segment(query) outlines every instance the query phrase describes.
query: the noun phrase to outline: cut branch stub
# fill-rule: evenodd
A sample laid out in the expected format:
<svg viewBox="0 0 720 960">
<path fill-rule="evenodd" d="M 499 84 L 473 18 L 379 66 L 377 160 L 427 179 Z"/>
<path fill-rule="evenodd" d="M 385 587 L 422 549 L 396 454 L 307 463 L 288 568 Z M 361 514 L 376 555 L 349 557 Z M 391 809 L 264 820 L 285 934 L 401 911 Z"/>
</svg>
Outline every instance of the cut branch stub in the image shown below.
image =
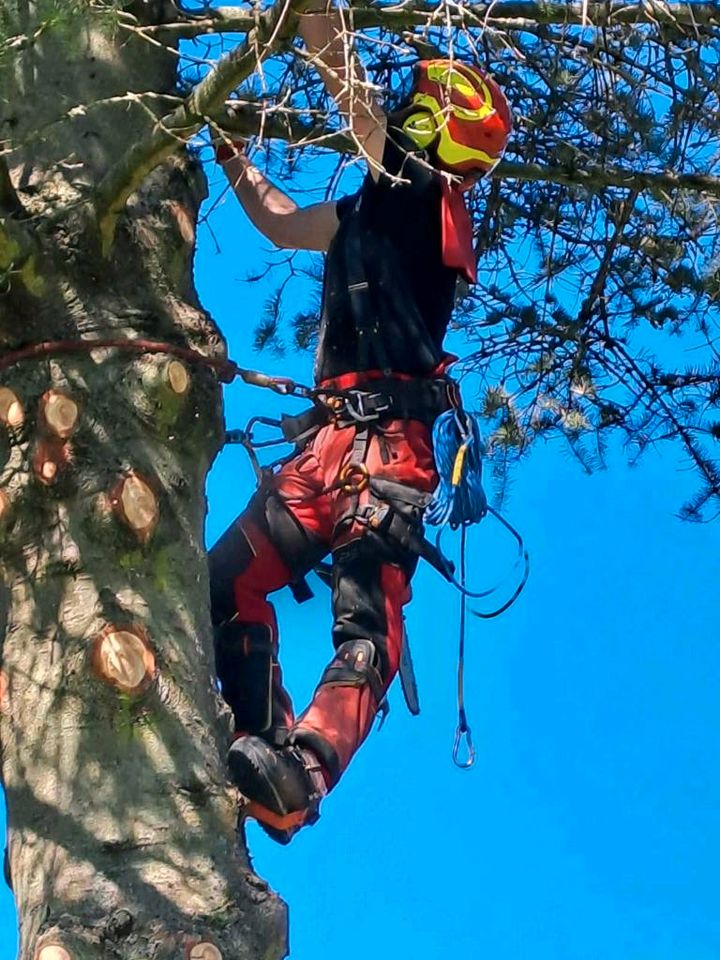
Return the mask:
<svg viewBox="0 0 720 960">
<path fill-rule="evenodd" d="M 23 405 L 15 393 L 7 387 L 0 387 L 0 421 L 7 427 L 12 430 L 17 430 L 23 425 L 25 417 Z"/>
<path fill-rule="evenodd" d="M 186 952 L 188 960 L 223 960 L 223 956 L 218 947 L 211 943 L 206 941 L 202 941 L 188 947 Z"/>
<path fill-rule="evenodd" d="M 36 956 L 36 960 L 72 960 L 70 953 L 63 947 L 57 944 L 48 944 L 40 948 Z"/>
<path fill-rule="evenodd" d="M 124 693 L 138 694 L 144 690 L 155 677 L 156 669 L 155 657 L 144 629 L 139 626 L 122 626 L 109 625 L 94 639 L 92 653 L 92 671 L 102 680 Z"/>
<path fill-rule="evenodd" d="M 164 371 L 164 375 L 171 390 L 176 394 L 180 396 L 186 393 L 190 384 L 190 377 L 185 364 L 178 360 L 172 359 L 167 364 Z"/>
<path fill-rule="evenodd" d="M 190 247 L 194 246 L 196 237 L 195 221 L 193 216 L 187 206 L 176 201 L 169 201 L 168 206 L 174 217 L 182 240 Z"/>
<path fill-rule="evenodd" d="M 126 525 L 131 529 L 142 542 L 146 542 L 152 534 L 159 520 L 159 507 L 157 498 L 148 483 L 136 473 L 130 473 L 118 484 L 111 496 L 111 501 L 118 514 Z"/>
<path fill-rule="evenodd" d="M 7 674 L 4 670 L 0 672 L 0 713 L 7 714 L 10 712 L 10 688 L 9 679 Z"/>
<path fill-rule="evenodd" d="M 33 470 L 38 480 L 46 486 L 50 486 L 58 482 L 72 458 L 71 451 L 68 445 L 59 439 L 47 438 L 39 441 L 35 449 L 33 457 Z"/>
<path fill-rule="evenodd" d="M 169 392 L 173 399 L 184 396 L 188 391 L 190 384 L 190 374 L 185 364 L 176 358 L 165 359 L 159 362 L 155 360 L 143 371 L 143 382 L 146 389 L 157 395 Z"/>
<path fill-rule="evenodd" d="M 62 391 L 51 389 L 41 396 L 39 414 L 41 423 L 45 430 L 62 439 L 68 438 L 74 431 L 77 425 L 79 414 L 78 405 L 72 398 Z"/>
</svg>

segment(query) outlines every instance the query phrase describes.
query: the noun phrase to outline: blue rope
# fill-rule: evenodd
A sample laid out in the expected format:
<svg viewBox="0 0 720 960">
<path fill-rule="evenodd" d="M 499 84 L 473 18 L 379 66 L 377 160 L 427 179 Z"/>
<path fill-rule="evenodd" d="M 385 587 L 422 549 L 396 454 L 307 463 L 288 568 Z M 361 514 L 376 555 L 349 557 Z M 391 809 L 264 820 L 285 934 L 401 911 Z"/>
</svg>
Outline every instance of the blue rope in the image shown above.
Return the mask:
<svg viewBox="0 0 720 960">
<path fill-rule="evenodd" d="M 487 613 L 472 609 L 473 615 L 483 619 L 490 619 L 505 611 L 517 598 L 524 587 L 529 573 L 529 559 L 521 536 L 506 520 L 489 505 L 482 484 L 482 461 L 485 451 L 477 416 L 463 411 L 451 410 L 441 415 L 436 421 L 433 432 L 434 453 L 439 479 L 438 486 L 425 514 L 426 523 L 439 527 L 435 545 L 442 555 L 441 538 L 446 529 L 464 528 L 481 521 L 489 512 L 504 526 L 517 542 L 518 551 L 513 570 L 522 566 L 520 580 L 511 597 L 498 608 Z M 466 597 L 476 599 L 487 598 L 497 593 L 508 576 L 490 587 L 480 591 L 468 589 L 463 576 L 460 581 L 452 574 L 447 578 Z M 461 553 L 464 564 L 465 540 L 463 536 Z"/>
<path fill-rule="evenodd" d="M 504 611 L 517 599 L 525 584 L 529 570 L 528 556 L 520 536 L 488 503 L 482 484 L 482 461 L 485 451 L 477 416 L 458 410 L 450 410 L 439 416 L 433 430 L 433 448 L 439 479 L 438 486 L 425 514 L 426 523 L 439 527 L 436 544 L 439 550 L 443 528 L 461 529 L 460 581 L 452 575 L 448 578 L 461 593 L 461 606 L 457 674 L 457 695 L 458 717 L 452 754 L 454 764 L 464 769 L 470 768 L 475 760 L 475 750 L 465 705 L 464 682 L 467 601 L 469 597 L 477 598 L 490 596 L 496 592 L 499 585 L 480 592 L 469 591 L 466 582 L 466 535 L 468 526 L 479 522 L 490 512 L 509 530 L 518 543 L 518 558 L 524 563 L 524 573 L 511 598 L 491 612 L 470 611 L 481 619 L 491 619 Z M 463 745 L 465 755 L 462 759 Z"/>
<path fill-rule="evenodd" d="M 465 412 L 450 410 L 440 415 L 436 420 L 433 431 L 433 447 L 439 478 L 439 483 L 434 496 L 426 511 L 425 520 L 432 525 L 439 526 L 448 524 L 452 529 L 479 522 L 488 513 L 488 501 L 482 485 L 482 461 L 485 450 L 477 417 Z"/>
</svg>

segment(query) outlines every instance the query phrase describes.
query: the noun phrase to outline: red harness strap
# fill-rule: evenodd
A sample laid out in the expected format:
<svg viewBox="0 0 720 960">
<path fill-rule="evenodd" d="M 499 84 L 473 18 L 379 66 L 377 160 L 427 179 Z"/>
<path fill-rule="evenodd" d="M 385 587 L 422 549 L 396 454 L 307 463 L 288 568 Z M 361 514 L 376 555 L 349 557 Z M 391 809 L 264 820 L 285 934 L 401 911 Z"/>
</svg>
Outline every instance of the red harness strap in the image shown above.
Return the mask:
<svg viewBox="0 0 720 960">
<path fill-rule="evenodd" d="M 381 380 L 396 379 L 402 381 L 410 381 L 420 379 L 431 379 L 444 377 L 449 367 L 459 359 L 456 355 L 447 353 L 435 368 L 423 377 L 394 371 L 389 375 L 384 371 L 376 369 L 344 373 L 332 378 L 328 378 L 318 382 L 316 386 L 320 390 L 324 389 L 343 391 L 370 385 L 375 381 Z"/>
</svg>

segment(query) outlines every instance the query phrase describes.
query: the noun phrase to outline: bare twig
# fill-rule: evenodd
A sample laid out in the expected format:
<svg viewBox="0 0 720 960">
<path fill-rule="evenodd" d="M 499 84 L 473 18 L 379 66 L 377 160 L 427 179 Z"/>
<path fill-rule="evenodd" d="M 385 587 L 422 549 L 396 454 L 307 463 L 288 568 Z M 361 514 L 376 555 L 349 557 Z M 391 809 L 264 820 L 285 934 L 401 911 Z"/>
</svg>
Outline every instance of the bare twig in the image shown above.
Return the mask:
<svg viewBox="0 0 720 960">
<path fill-rule="evenodd" d="M 541 24 L 564 24 L 598 28 L 626 24 L 662 24 L 679 29 L 695 29 L 699 27 L 720 26 L 720 10 L 716 3 L 664 3 L 660 4 L 613 2 L 544 3 L 533 0 L 500 0 L 500 2 L 456 6 L 447 12 L 446 25 L 457 27 L 476 27 L 503 29 L 530 29 Z M 356 28 L 372 28 L 383 27 L 396 32 L 416 26 L 425 26 L 437 13 L 437 5 L 426 2 L 383 7 L 367 2 L 355 2 L 352 7 Z M 219 7 L 209 11 L 206 16 L 150 28 L 167 39 L 193 38 L 204 34 L 230 32 L 244 33 L 253 28 L 254 18 L 252 12 L 234 7 Z"/>
<path fill-rule="evenodd" d="M 492 173 L 494 178 L 546 182 L 585 188 L 591 192 L 600 192 L 608 187 L 626 188 L 632 191 L 663 191 L 671 193 L 680 190 L 695 191 L 720 198 L 720 177 L 694 173 L 653 172 L 592 164 L 574 167 L 546 166 L 530 163 L 501 162 Z M 262 118 L 264 137 L 287 140 L 295 147 L 313 145 L 343 153 L 354 153 L 358 148 L 349 134 L 328 128 L 321 124 L 308 124 L 298 119 L 288 110 L 263 116 L 263 106 L 249 103 L 238 106 L 233 100 L 233 118 L 223 117 L 218 121 L 227 132 L 249 137 L 258 134 Z"/>
</svg>

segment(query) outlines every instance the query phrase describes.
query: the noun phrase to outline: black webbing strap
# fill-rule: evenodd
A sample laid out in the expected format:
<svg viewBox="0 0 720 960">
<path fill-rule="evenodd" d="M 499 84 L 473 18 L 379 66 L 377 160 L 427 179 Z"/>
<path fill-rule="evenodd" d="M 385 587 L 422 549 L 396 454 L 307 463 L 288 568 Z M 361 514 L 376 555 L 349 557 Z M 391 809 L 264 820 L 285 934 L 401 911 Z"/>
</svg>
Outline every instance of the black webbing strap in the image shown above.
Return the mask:
<svg viewBox="0 0 720 960">
<path fill-rule="evenodd" d="M 460 405 L 457 384 L 448 378 L 427 378 L 417 377 L 405 380 L 393 376 L 366 383 L 362 388 L 346 390 L 338 417 L 342 421 L 364 422 L 382 417 L 407 420 L 416 419 L 431 425 L 439 415 L 447 410 Z"/>
<path fill-rule="evenodd" d="M 318 400 L 314 406 L 295 416 L 281 415 L 280 426 L 285 440 L 301 447 L 328 423 L 333 422 L 341 427 L 362 425 L 386 419 L 419 420 L 431 426 L 439 415 L 449 409 L 459 406 L 457 384 L 448 378 L 414 378 L 408 381 L 389 377 L 370 382 L 362 388 L 355 388 L 335 393 L 329 391 L 327 396 L 333 400 L 333 405 Z"/>
<path fill-rule="evenodd" d="M 301 447 L 318 432 L 318 430 L 330 423 L 331 411 L 326 407 L 315 403 L 315 405 L 295 416 L 283 414 L 280 419 L 280 426 L 284 439 L 288 442 Z"/>
</svg>

